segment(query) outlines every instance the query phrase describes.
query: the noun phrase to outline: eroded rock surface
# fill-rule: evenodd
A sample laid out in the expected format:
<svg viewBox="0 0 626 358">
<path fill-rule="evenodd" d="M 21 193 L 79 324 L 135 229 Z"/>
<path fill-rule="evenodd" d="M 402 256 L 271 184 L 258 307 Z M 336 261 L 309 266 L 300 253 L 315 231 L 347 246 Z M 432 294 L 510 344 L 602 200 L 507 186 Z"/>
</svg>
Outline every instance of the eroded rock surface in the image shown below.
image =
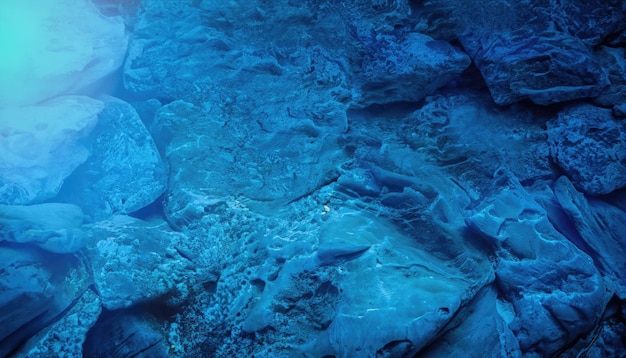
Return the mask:
<svg viewBox="0 0 626 358">
<path fill-rule="evenodd" d="M 552 157 L 565 171 L 577 188 L 587 194 L 596 195 L 607 194 L 626 186 L 626 123 L 613 117 L 611 110 L 587 104 L 579 104 L 568 107 L 559 113 L 558 118 L 548 122 L 548 140 Z"/>
</svg>

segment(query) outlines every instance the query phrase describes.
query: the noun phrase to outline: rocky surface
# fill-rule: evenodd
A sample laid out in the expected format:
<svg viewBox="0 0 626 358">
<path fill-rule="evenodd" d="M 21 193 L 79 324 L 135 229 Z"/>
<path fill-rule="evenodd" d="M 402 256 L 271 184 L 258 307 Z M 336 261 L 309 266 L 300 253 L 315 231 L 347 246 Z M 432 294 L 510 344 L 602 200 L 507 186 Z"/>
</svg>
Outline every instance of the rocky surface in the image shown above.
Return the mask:
<svg viewBox="0 0 626 358">
<path fill-rule="evenodd" d="M 125 308 L 135 304 L 156 299 L 167 294 L 178 297 L 172 299 L 183 300 L 188 291 L 187 284 L 193 281 L 193 258 L 185 255 L 186 250 L 181 235 L 171 232 L 163 222 L 145 222 L 126 216 L 116 216 L 106 221 L 101 221 L 88 227 L 90 239 L 88 245 L 87 256 L 92 264 L 94 284 L 99 293 L 103 306 L 109 310 Z"/>
<path fill-rule="evenodd" d="M 48 203 L 28 206 L 8 205 L 0 205 L 0 240 L 17 243 L 27 243 L 36 245 L 45 250 L 56 253 L 69 253 L 76 252 L 85 245 L 85 235 L 81 227 L 83 223 L 83 213 L 79 206 L 61 203 Z"/>
<path fill-rule="evenodd" d="M 89 152 L 81 141 L 89 134 L 97 122 L 97 116 L 104 107 L 102 102 L 83 96 L 63 96 L 35 105 L 16 108 L 0 108 L 0 132 L 0 146 L 3 154 L 0 158 L 0 204 L 32 204 L 54 197 L 58 192 L 64 180 L 81 164 L 88 158 Z"/>
<path fill-rule="evenodd" d="M 125 357 L 129 356 L 146 358 L 151 357 L 167 357 L 173 349 L 168 345 L 157 320 L 152 316 L 148 314 L 135 313 L 122 311 L 117 311 L 110 313 L 104 313 L 100 319 L 97 326 L 89 332 L 84 345 L 83 355 L 90 356 L 118 356 Z"/>
<path fill-rule="evenodd" d="M 1 257 L 0 282 L 0 353 L 3 357 L 11 354 L 27 340 L 40 331 L 64 316 L 72 308 L 87 289 L 90 279 L 87 267 L 87 262 L 83 257 L 71 255 L 58 255 L 49 253 L 31 245 L 3 244 L 0 248 Z M 85 322 L 84 328 L 89 328 L 89 323 Z"/>
<path fill-rule="evenodd" d="M 548 141 L 553 159 L 566 173 L 578 189 L 588 194 L 595 195 L 607 194 L 626 186 L 626 123 L 613 117 L 611 110 L 587 104 L 581 104 L 567 107 L 560 112 L 557 119 L 548 122 Z"/>
<path fill-rule="evenodd" d="M 593 55 L 593 48 L 600 44 L 609 42 L 626 28 L 624 3 L 617 1 L 610 2 L 594 1 L 582 5 L 572 1 L 549 3 L 538 1 L 517 2 L 493 1 L 468 1 L 459 6 L 455 2 L 446 0 L 435 0 L 427 3 L 422 14 L 429 27 L 425 32 L 445 38 L 457 38 L 479 69 L 496 103 L 503 106 L 527 99 L 539 105 L 545 105 L 572 100 L 595 97 L 602 94 L 611 83 L 601 63 Z"/>
<path fill-rule="evenodd" d="M 554 189 L 555 195 L 560 205 L 573 224 L 575 231 L 569 230 L 570 240 L 576 243 L 593 258 L 612 291 L 621 299 L 625 298 L 626 277 L 625 273 L 626 263 L 625 257 L 626 249 L 626 243 L 623 236 L 626 228 L 626 212 L 604 201 L 593 198 L 588 198 L 583 194 L 577 191 L 567 177 L 561 177 L 556 183 Z"/>
<path fill-rule="evenodd" d="M 547 213 L 518 183 L 512 182 L 505 176 L 499 180 L 508 182 L 508 186 L 481 205 L 475 214 L 467 219 L 468 225 L 485 237 L 494 248 L 498 259 L 496 269 L 497 283 L 506 302 L 502 311 L 514 316 L 509 324 L 519 343 L 521 351 L 526 354 L 551 355 L 590 331 L 599 320 L 612 291 L 605 288 L 601 275 L 593 263 L 592 258 L 578 250 L 574 244 L 556 230 L 549 220 Z M 541 324 L 542 330 L 536 329 Z"/>
<path fill-rule="evenodd" d="M 21 347 L 15 355 L 17 357 L 33 357 L 42 358 L 56 356 L 81 357 L 84 353 L 83 346 L 89 330 L 96 322 L 102 311 L 102 306 L 98 294 L 91 289 L 88 289 L 78 298 L 73 306 L 59 319 L 45 328 L 28 341 L 28 343 Z"/>
<path fill-rule="evenodd" d="M 58 197 L 62 200 L 80 205 L 88 216 L 90 221 L 104 219 L 116 214 L 127 214 L 143 208 L 157 199 L 165 190 L 167 180 L 166 169 L 154 142 L 134 108 L 126 102 L 113 98 L 103 98 L 104 107 L 98 116 L 98 123 L 89 137 L 91 157 L 65 180 L 64 185 Z"/>
<path fill-rule="evenodd" d="M 478 357 L 621 356 L 625 350 L 626 300 L 624 227 L 626 220 L 623 47 L 626 43 L 624 2 L 456 1 L 258 1 L 132 0 L 113 3 L 96 0 L 96 8 L 82 1 L 74 10 L 104 27 L 94 33 L 73 14 L 62 15 L 76 40 L 85 40 L 84 53 L 69 45 L 56 53 L 81 69 L 76 74 L 95 85 L 55 83 L 43 103 L 33 96 L 22 107 L 0 105 L 0 355 L 23 357 L 76 356 L 195 357 L 331 357 L 474 356 Z M 128 57 L 115 75 L 119 87 L 101 77 L 118 67 L 126 49 Z"/>
</svg>

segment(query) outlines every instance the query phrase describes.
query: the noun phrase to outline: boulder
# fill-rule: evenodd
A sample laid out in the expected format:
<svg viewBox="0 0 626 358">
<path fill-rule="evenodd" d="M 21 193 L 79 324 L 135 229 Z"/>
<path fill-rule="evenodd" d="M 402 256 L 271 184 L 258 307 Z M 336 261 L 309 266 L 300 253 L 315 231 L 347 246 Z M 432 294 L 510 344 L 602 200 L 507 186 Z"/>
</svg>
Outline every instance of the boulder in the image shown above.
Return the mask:
<svg viewBox="0 0 626 358">
<path fill-rule="evenodd" d="M 2 153 L 0 157 L 0 204 L 19 205 L 37 203 L 55 196 L 66 178 L 89 157 L 89 151 L 82 142 L 95 126 L 99 115 L 105 105 L 101 102 L 84 96 L 64 96 L 31 106 L 6 108 L 0 108 L 0 134 L 0 146 Z"/>
<path fill-rule="evenodd" d="M 548 142 L 553 160 L 563 169 L 577 189 L 587 194 L 596 195 L 607 194 L 626 186 L 626 122 L 615 119 L 610 109 L 603 108 L 585 103 L 568 106 L 559 113 L 557 118 L 552 120 L 547 123 Z"/>
<path fill-rule="evenodd" d="M 69 94 L 97 92 L 108 85 L 103 79 L 119 68 L 125 56 L 127 44 L 127 36 L 124 24 L 120 17 L 107 17 L 102 15 L 91 1 L 51 0 L 40 1 L 34 0 L 27 0 L 10 5 L 11 17 L 4 18 L 0 31 L 0 44 L 6 54 L 0 66 L 0 107 L 31 105 L 61 95 Z M 3 11 L 8 11 L 7 5 L 3 3 Z"/>
<path fill-rule="evenodd" d="M 0 356 L 6 356 L 35 334 L 58 320 L 74 307 L 86 290 L 90 282 L 90 277 L 87 267 L 87 263 L 83 258 L 69 254 L 61 255 L 49 253 L 31 245 L 8 244 L 4 243 L 0 246 L 0 256 L 3 258 L 0 263 Z M 88 327 L 89 323 L 85 322 L 83 329 Z"/>
<path fill-rule="evenodd" d="M 597 97 L 611 84 L 603 64 L 594 56 L 593 51 L 598 45 L 611 39 L 625 29 L 625 7 L 624 2 L 595 0 L 581 4 L 576 1 L 547 2 L 536 0 L 521 2 L 465 0 L 462 4 L 449 0 L 428 1 L 418 12 L 426 24 L 423 31 L 439 39 L 458 39 L 479 70 L 490 91 L 495 103 L 502 105 L 528 100 L 540 105 L 548 105 L 577 99 Z"/>
<path fill-rule="evenodd" d="M 69 176 L 59 194 L 58 199 L 70 202 L 80 206 L 91 221 L 103 219 L 115 214 L 127 214 L 143 208 L 153 202 L 165 191 L 167 180 L 167 170 L 152 138 L 137 113 L 130 104 L 118 99 L 107 97 L 103 99 L 105 105 L 98 117 L 98 123 L 89 137 L 91 154 L 88 160 Z"/>
<path fill-rule="evenodd" d="M 500 192 L 486 199 L 467 220 L 468 225 L 493 246 L 497 256 L 496 281 L 503 298 L 513 306 L 514 314 L 508 325 L 516 337 L 523 354 L 550 355 L 588 332 L 599 322 L 610 295 L 591 257 L 579 249 L 553 227 L 546 212 L 512 177 L 509 182 Z"/>
<path fill-rule="evenodd" d="M 87 253 L 93 272 L 94 283 L 103 305 L 107 310 L 115 310 L 129 307 L 136 304 L 169 296 L 173 302 L 184 300 L 194 280 L 194 258 L 185 254 L 186 250 L 184 244 L 186 238 L 179 233 L 171 232 L 163 221 L 147 222 L 121 215 L 86 226 L 85 230 L 90 238 Z"/>
<path fill-rule="evenodd" d="M 59 253 L 69 253 L 76 252 L 84 246 L 85 240 L 84 233 L 81 228 L 83 221 L 83 213 L 79 207 L 72 204 L 52 203 L 27 206 L 11 205 L 0 205 L 0 240 L 17 243 L 30 243 L 50 252 Z"/>
</svg>

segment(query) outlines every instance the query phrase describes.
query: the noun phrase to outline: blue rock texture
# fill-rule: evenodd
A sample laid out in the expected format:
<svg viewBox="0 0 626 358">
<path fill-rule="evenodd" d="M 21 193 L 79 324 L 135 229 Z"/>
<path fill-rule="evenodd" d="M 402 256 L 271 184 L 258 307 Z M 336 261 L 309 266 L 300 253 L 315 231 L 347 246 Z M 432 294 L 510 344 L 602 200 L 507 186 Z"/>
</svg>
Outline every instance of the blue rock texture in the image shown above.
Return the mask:
<svg viewBox="0 0 626 358">
<path fill-rule="evenodd" d="M 0 248 L 1 261 L 0 280 L 0 355 L 9 356 L 27 340 L 44 329 L 55 329 L 49 327 L 75 307 L 90 285 L 90 278 L 86 260 L 72 255 L 55 255 L 30 245 L 4 244 Z M 95 319 L 87 320 L 78 324 L 63 327 L 61 331 L 79 331 L 83 334 L 77 336 L 79 343 Z M 68 350 L 81 351 L 75 346 L 67 346 Z M 59 348 L 62 343 L 55 339 L 53 343 Z M 53 351 L 58 355 L 63 352 Z M 38 338 L 33 342 L 39 342 Z"/>
<path fill-rule="evenodd" d="M 605 70 L 592 53 L 597 45 L 607 42 L 624 31 L 626 24 L 626 5 L 620 1 L 591 1 L 581 4 L 572 1 L 554 2 L 530 1 L 508 2 L 496 0 L 486 2 L 480 1 L 465 1 L 460 7 L 456 2 L 445 0 L 434 0 L 426 3 L 424 13 L 433 34 L 444 37 L 455 37 L 459 40 L 480 71 L 491 93 L 495 103 L 502 105 L 528 100 L 540 105 L 545 105 L 577 99 L 597 97 L 611 84 Z"/>
<path fill-rule="evenodd" d="M 513 1 L 303 0 L 251 1 L 85 0 L 79 8 L 112 26 L 85 49 L 105 44 L 112 61 L 81 68 L 87 79 L 101 76 L 102 69 L 118 68 L 108 83 L 94 81 L 94 88 L 9 108 L 0 100 L 0 357 L 626 357 L 626 63 L 626 3 L 622 1 Z"/>
<path fill-rule="evenodd" d="M 567 174 L 577 188 L 587 194 L 594 195 L 608 194 L 626 186 L 626 122 L 616 119 L 612 114 L 611 110 L 587 104 L 579 104 L 567 107 L 559 113 L 557 118 L 548 122 L 548 141 L 553 159 Z"/>
<path fill-rule="evenodd" d="M 130 104 L 115 98 L 103 98 L 104 107 L 98 117 L 98 124 L 91 133 L 90 138 L 91 143 L 90 150 L 92 154 L 86 162 L 75 170 L 65 181 L 58 199 L 81 205 L 91 221 L 109 217 L 115 214 L 127 214 L 143 208 L 154 201 L 165 191 L 167 180 L 167 170 L 152 138 L 136 111 Z"/>
</svg>

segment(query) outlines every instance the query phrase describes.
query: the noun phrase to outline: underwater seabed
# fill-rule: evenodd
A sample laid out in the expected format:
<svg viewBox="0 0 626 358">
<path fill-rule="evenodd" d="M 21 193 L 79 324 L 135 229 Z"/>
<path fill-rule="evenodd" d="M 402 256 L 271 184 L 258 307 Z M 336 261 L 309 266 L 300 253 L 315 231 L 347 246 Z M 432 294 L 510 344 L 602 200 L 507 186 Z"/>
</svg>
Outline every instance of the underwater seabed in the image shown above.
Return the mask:
<svg viewBox="0 0 626 358">
<path fill-rule="evenodd" d="M 622 1 L 450 1 L 210 0 L 24 0 L 18 4 L 0 0 L 0 46 L 6 49 L 0 64 L 0 357 L 626 357 L 626 3 Z"/>
</svg>

